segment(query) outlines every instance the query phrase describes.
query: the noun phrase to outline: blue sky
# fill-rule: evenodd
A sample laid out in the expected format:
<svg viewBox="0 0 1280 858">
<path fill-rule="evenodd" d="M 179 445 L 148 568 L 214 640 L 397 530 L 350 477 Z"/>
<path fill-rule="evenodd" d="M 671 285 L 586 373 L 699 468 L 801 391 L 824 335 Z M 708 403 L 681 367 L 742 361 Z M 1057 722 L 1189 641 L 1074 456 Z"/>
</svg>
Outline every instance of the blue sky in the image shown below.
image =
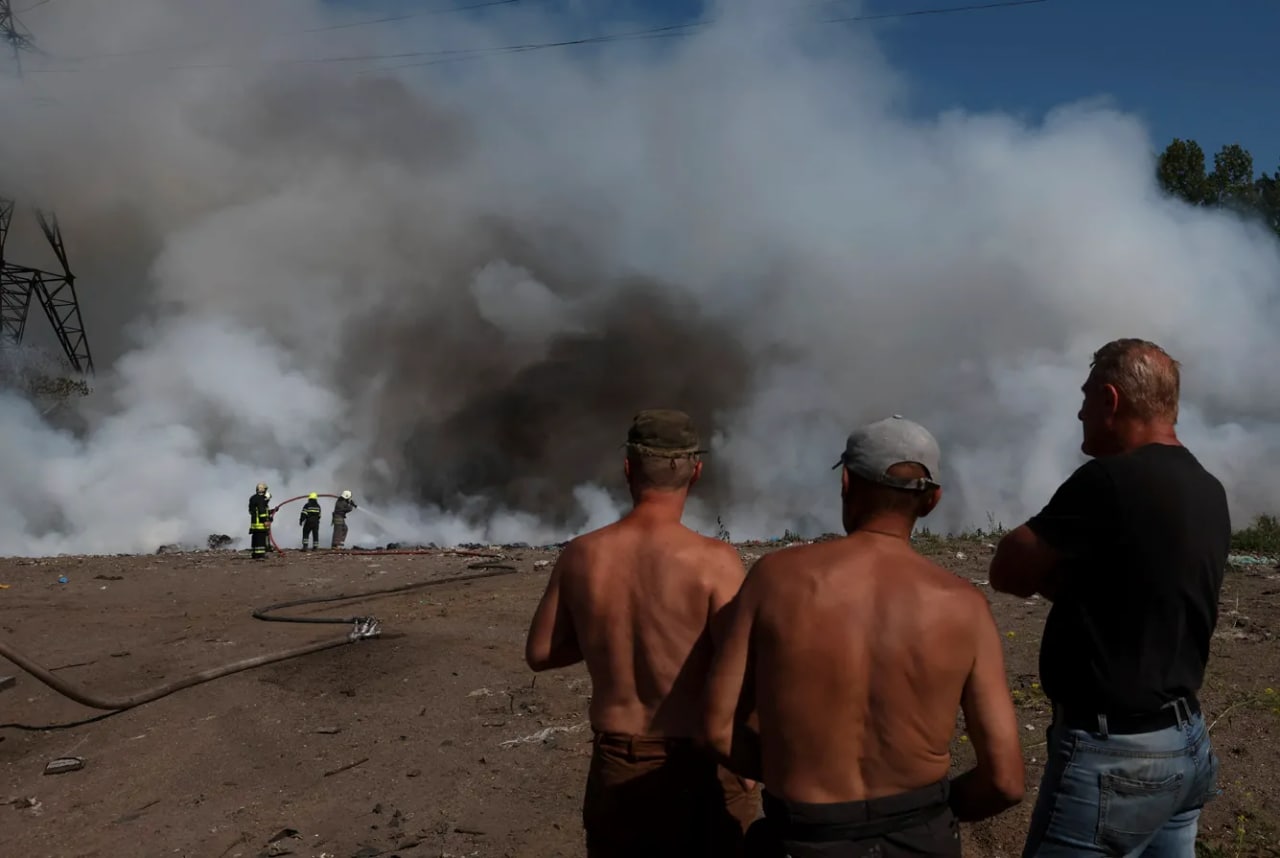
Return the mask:
<svg viewBox="0 0 1280 858">
<path fill-rule="evenodd" d="M 954 106 L 975 110 L 1001 110 L 1035 120 L 1057 105 L 1086 98 L 1109 97 L 1117 107 L 1143 117 L 1159 150 L 1175 136 L 1199 140 L 1209 158 L 1223 143 L 1239 142 L 1254 155 L 1255 169 L 1275 172 L 1280 164 L 1280 54 L 1275 35 L 1280 32 L 1280 3 L 1275 0 L 1047 0 L 1033 5 L 829 26 L 874 30 L 895 68 L 908 77 L 912 87 L 910 110 L 928 115 Z M 567 0 L 520 0 L 565 8 L 628 8 L 628 29 L 635 28 L 634 10 L 642 8 L 641 19 L 656 26 L 693 20 L 704 14 L 699 0 L 635 0 L 614 4 Z M 816 19 L 847 14 L 884 14 L 976 4 L 985 0 L 868 0 L 860 7 L 846 0 L 775 0 L 811 5 Z M 443 0 L 331 0 L 336 3 L 410 11 L 451 5 Z M 601 17 L 596 26 L 586 26 L 577 15 L 573 34 L 618 32 L 618 23 Z M 502 6 L 465 14 L 503 15 Z M 469 5 L 480 0 L 456 0 L 456 5 Z M 521 62 L 518 55 L 496 60 Z"/>
<path fill-rule="evenodd" d="M 1034 5 L 833 25 L 852 28 L 872 28 L 895 68 L 910 77 L 913 109 L 927 114 L 953 107 L 981 110 L 998 109 L 1034 119 L 1061 103 L 1100 96 L 1110 97 L 1118 107 L 1143 117 L 1159 149 L 1176 137 L 1197 139 L 1210 157 L 1224 143 L 1239 142 L 1253 154 L 1256 169 L 1275 172 L 1280 166 L 1280 3 L 1275 0 L 1048 0 Z M 977 4 L 984 0 L 868 0 L 859 14 L 883 14 Z M 660 0 L 651 4 L 651 16 L 664 20 L 697 15 L 700 4 L 691 0 Z M 836 17 L 854 4 L 817 0 L 814 17 Z"/>
<path fill-rule="evenodd" d="M 918 109 L 933 111 L 950 106 L 1003 110 L 1037 116 L 1059 103 L 1085 97 L 1109 95 L 1119 107 L 1142 116 L 1160 149 L 1175 136 L 1199 140 L 1209 156 L 1225 143 L 1238 142 L 1253 153 L 1255 168 L 1273 172 L 1280 166 L 1280 47 L 1280 3 L 1268 0 L 1050 0 L 1037 5 L 899 20 L 881 28 L 883 45 L 893 62 L 913 78 Z M 871 4 L 878 11 L 947 6 L 934 0 L 880 0 Z"/>
</svg>

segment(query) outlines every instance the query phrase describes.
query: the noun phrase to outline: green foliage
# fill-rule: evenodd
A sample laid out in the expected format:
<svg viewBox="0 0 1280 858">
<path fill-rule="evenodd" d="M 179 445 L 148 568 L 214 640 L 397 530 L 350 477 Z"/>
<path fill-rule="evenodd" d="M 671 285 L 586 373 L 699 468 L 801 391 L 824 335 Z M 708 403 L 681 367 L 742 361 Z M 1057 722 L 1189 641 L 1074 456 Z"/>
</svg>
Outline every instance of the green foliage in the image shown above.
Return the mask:
<svg viewBox="0 0 1280 858">
<path fill-rule="evenodd" d="M 1224 145 L 1213 157 L 1213 170 L 1206 173 L 1206 158 L 1202 149 L 1196 141 L 1175 138 L 1158 158 L 1156 171 L 1159 184 L 1168 193 L 1192 205 L 1227 209 L 1264 223 L 1280 236 L 1280 169 L 1273 175 L 1263 173 L 1255 177 L 1253 156 L 1239 144 Z"/>
<path fill-rule="evenodd" d="M 1157 160 L 1157 179 L 1165 191 L 1194 205 L 1206 205 L 1211 197 L 1207 178 L 1205 156 L 1199 144 L 1192 140 L 1185 141 L 1175 138 Z"/>
<path fill-rule="evenodd" d="M 1235 532 L 1232 537 L 1232 550 L 1237 552 L 1273 556 L 1280 555 L 1280 519 L 1272 515 L 1261 515 L 1247 528 Z"/>
</svg>

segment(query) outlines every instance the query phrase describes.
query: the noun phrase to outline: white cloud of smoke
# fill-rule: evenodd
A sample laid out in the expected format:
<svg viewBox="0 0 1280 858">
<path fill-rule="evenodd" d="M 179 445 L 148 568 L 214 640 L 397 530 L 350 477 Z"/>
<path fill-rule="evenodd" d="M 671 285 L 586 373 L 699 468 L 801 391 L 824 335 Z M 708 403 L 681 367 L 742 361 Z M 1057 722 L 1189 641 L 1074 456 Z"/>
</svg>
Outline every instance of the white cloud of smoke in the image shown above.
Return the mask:
<svg viewBox="0 0 1280 858">
<path fill-rule="evenodd" d="M 609 520 L 619 505 L 619 441 L 638 407 L 679 406 L 695 413 L 714 448 L 690 521 L 710 531 L 719 515 L 736 538 L 838 529 L 837 477 L 829 470 L 851 425 L 898 411 L 928 424 L 943 442 L 946 496 L 930 525 L 942 529 L 1018 520 L 1036 509 L 1078 460 L 1077 395 L 1092 349 L 1117 335 L 1154 338 L 1185 363 L 1183 437 L 1228 486 L 1237 522 L 1276 506 L 1280 434 L 1280 255 L 1274 240 L 1225 216 L 1180 207 L 1157 194 L 1150 141 L 1137 119 L 1102 106 L 1066 106 L 1033 127 L 997 114 L 909 118 L 896 107 L 903 85 L 861 32 L 816 25 L 807 4 L 738 4 L 693 37 L 483 58 L 431 68 L 359 74 L 394 63 L 439 61 L 429 52 L 554 40 L 566 31 L 526 5 L 308 33 L 374 15 L 291 0 L 229 8 L 196 0 L 137 0 L 128 4 L 47 4 L 27 20 L 51 58 L 27 60 L 28 78 L 0 82 L 7 131 L 0 138 L 0 190 L 60 213 L 100 374 L 74 425 L 60 426 L 15 395 L 0 394 L 0 473 L 15 495 L 0 522 L 0 553 L 134 552 L 223 532 L 244 539 L 247 495 L 264 479 L 277 500 L 312 490 L 357 492 L 350 542 L 554 541 Z M 293 543 L 293 506 L 282 512 L 282 544 Z M 11 259 L 39 248 L 15 234 Z"/>
</svg>

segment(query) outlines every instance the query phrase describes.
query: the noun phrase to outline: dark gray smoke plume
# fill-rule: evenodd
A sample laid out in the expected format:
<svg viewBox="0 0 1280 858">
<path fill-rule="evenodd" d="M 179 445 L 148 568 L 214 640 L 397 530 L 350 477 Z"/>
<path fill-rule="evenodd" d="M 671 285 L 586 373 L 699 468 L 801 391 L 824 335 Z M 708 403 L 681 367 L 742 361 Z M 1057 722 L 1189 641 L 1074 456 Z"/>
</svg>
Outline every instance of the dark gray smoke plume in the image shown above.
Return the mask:
<svg viewBox="0 0 1280 858">
<path fill-rule="evenodd" d="M 43 415 L 15 395 L 0 395 L 0 472 L 30 503 L 0 521 L 3 552 L 136 551 L 246 529 L 245 499 L 261 479 L 276 497 L 351 488 L 363 502 L 351 540 L 552 541 L 610 520 L 620 504 L 620 443 L 637 408 L 675 406 L 694 413 L 713 449 L 689 521 L 710 530 L 718 514 L 737 538 L 838 529 L 838 479 L 829 469 L 852 425 L 898 411 L 930 425 L 943 443 L 946 494 L 934 528 L 1014 522 L 1035 509 L 1078 460 L 1077 395 L 1092 350 L 1113 336 L 1150 336 L 1185 362 L 1183 436 L 1228 485 L 1237 520 L 1275 506 L 1280 386 L 1274 375 L 1280 254 L 1273 239 L 1224 215 L 1189 210 L 1161 197 L 1152 178 L 1152 142 L 1136 119 L 1100 106 L 1066 106 L 1033 127 L 996 114 L 907 119 L 894 107 L 906 84 L 885 67 L 866 35 L 817 25 L 807 4 L 746 3 L 709 11 L 718 23 L 680 40 L 612 42 L 586 50 L 496 54 L 418 69 L 389 66 L 458 57 L 440 52 L 557 40 L 565 32 L 531 4 L 407 20 L 396 26 L 334 27 L 377 15 L 290 0 L 237 5 L 144 0 L 127 4 L 47 4 L 26 21 L 52 56 L 29 60 L 26 80 L 0 83 L 7 132 L 0 139 L 0 190 L 57 209 L 66 234 L 99 367 L 95 393 L 73 414 Z M 11 255 L 39 253 L 31 234 L 15 237 Z"/>
</svg>

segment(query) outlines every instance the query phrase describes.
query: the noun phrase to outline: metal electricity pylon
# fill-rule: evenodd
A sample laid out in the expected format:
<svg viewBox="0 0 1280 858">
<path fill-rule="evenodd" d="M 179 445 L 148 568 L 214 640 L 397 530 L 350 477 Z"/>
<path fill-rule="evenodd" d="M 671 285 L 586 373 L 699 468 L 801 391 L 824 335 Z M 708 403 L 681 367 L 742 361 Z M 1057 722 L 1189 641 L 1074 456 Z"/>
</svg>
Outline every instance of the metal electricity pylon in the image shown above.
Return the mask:
<svg viewBox="0 0 1280 858">
<path fill-rule="evenodd" d="M 59 273 L 11 262 L 6 256 L 6 244 L 15 208 L 12 200 L 0 197 L 0 346 L 21 344 L 33 296 L 40 303 L 69 362 L 76 372 L 92 374 L 94 368 L 75 289 L 75 278 L 70 269 L 60 228 L 56 216 L 37 209 L 35 217 L 61 268 Z M 32 37 L 15 17 L 9 0 L 0 0 L 0 36 L 11 48 L 19 78 L 22 74 L 21 57 L 24 52 L 37 50 Z"/>
<path fill-rule="evenodd" d="M 0 37 L 10 45 L 18 76 L 22 78 L 22 68 L 21 59 L 23 51 L 32 51 L 37 50 L 32 36 L 17 19 L 11 8 L 11 0 L 0 0 Z"/>
<path fill-rule="evenodd" d="M 94 367 L 75 288 L 75 278 L 70 269 L 60 228 L 55 216 L 41 211 L 35 212 L 38 222 L 62 269 L 59 273 L 10 262 L 5 256 L 5 245 L 14 209 L 13 201 L 0 199 L 0 335 L 12 345 L 18 345 L 22 341 L 32 297 L 40 303 L 69 362 L 76 372 L 92 374 Z"/>
</svg>

